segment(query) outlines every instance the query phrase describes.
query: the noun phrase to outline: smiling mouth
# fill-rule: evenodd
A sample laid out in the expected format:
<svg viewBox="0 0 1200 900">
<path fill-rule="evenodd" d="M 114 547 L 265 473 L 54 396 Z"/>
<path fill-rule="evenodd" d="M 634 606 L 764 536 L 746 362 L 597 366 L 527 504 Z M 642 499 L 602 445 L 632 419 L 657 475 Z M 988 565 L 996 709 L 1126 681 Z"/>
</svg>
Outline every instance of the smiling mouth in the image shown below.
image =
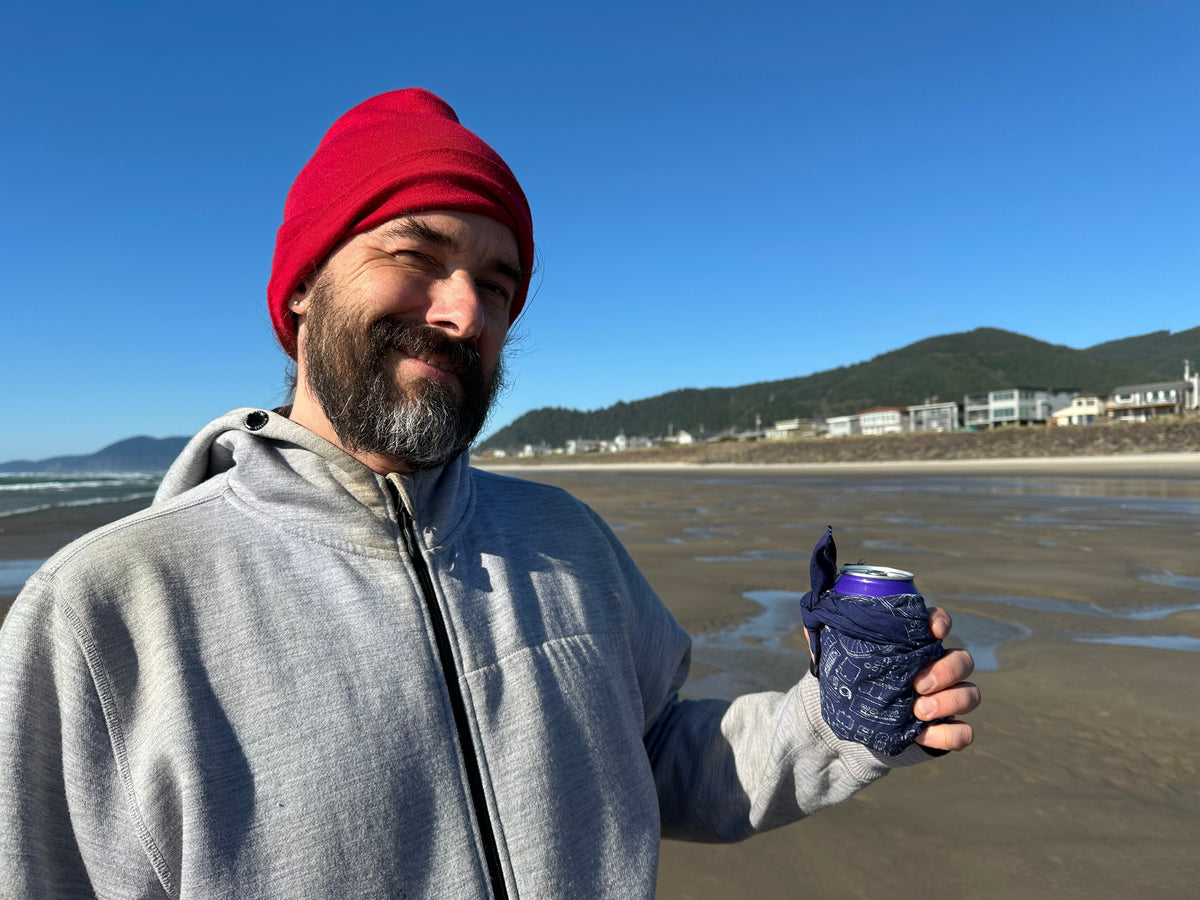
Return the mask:
<svg viewBox="0 0 1200 900">
<path fill-rule="evenodd" d="M 381 363 L 384 355 L 394 354 L 393 365 L 401 366 L 406 358 L 426 366 L 419 376 L 434 381 L 457 381 L 460 387 L 486 386 L 478 351 L 468 343 L 452 339 L 435 328 L 419 323 L 401 321 L 385 316 L 371 325 L 373 348 Z"/>
<path fill-rule="evenodd" d="M 439 370 L 456 376 L 461 378 L 461 373 L 460 369 L 443 356 L 434 355 L 425 353 L 417 354 L 401 351 L 400 352 L 402 356 L 420 361 L 426 365 Z"/>
</svg>

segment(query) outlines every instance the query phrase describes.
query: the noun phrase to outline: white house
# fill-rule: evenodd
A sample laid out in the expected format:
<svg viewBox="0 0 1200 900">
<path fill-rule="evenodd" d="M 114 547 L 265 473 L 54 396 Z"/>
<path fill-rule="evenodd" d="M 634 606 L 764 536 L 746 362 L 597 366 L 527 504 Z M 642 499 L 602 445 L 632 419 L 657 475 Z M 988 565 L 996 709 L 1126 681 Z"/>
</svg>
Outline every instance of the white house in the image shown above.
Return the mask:
<svg viewBox="0 0 1200 900">
<path fill-rule="evenodd" d="M 904 428 L 904 422 L 906 407 L 875 407 L 858 413 L 860 424 L 861 433 L 865 435 L 878 435 L 903 432 Z"/>
<path fill-rule="evenodd" d="M 1054 411 L 1068 404 L 1075 395 L 1075 390 L 1014 387 L 973 394 L 964 395 L 964 425 L 970 428 L 991 428 L 1004 425 L 1018 425 L 1045 424 L 1051 417 Z"/>
<path fill-rule="evenodd" d="M 566 441 L 566 453 L 572 455 L 581 453 L 594 452 L 601 449 L 600 442 L 594 439 L 575 439 Z"/>
<path fill-rule="evenodd" d="M 1080 425 L 1090 425 L 1105 415 L 1106 403 L 1102 398 L 1094 395 L 1081 395 L 1072 399 L 1069 405 L 1053 412 L 1050 422 L 1059 426 Z"/>
<path fill-rule="evenodd" d="M 1179 381 L 1123 386 L 1115 388 L 1109 398 L 1107 406 L 1107 417 L 1120 421 L 1144 421 L 1163 415 L 1193 412 L 1200 409 L 1200 372 L 1191 372 L 1189 360 L 1185 360 L 1183 379 Z"/>
<path fill-rule="evenodd" d="M 829 437 L 840 437 L 861 434 L 861 423 L 858 415 L 854 414 L 827 418 L 826 423 Z"/>
<path fill-rule="evenodd" d="M 609 449 L 614 452 L 622 452 L 628 450 L 644 449 L 652 446 L 652 442 L 649 438 L 642 436 L 628 436 L 623 433 L 619 433 L 609 444 Z"/>
<path fill-rule="evenodd" d="M 961 426 L 961 418 L 959 404 L 953 401 L 931 402 L 908 407 L 906 430 L 914 432 L 935 432 L 954 431 Z"/>
<path fill-rule="evenodd" d="M 763 437 L 768 440 L 779 440 L 790 439 L 806 435 L 814 434 L 817 430 L 816 423 L 810 419 L 793 418 L 795 419 L 781 420 L 774 422 L 773 426 L 764 430 Z"/>
</svg>

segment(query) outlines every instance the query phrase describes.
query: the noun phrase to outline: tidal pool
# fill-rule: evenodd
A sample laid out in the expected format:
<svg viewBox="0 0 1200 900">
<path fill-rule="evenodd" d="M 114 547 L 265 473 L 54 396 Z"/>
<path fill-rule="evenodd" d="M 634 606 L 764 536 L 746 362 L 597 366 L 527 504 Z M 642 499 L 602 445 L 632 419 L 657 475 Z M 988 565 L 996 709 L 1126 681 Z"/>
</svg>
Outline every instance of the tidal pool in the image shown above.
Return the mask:
<svg viewBox="0 0 1200 900">
<path fill-rule="evenodd" d="M 748 691 L 785 689 L 802 676 L 810 659 L 805 649 L 783 644 L 783 638 L 802 626 L 799 604 L 803 593 L 781 590 L 746 591 L 742 595 L 762 607 L 762 612 L 720 632 L 697 635 L 693 643 L 693 659 L 698 664 L 716 671 L 688 682 L 685 692 L 691 696 L 730 699 Z M 998 669 L 996 650 L 1002 643 L 1027 636 L 1031 632 L 1023 626 L 965 613 L 955 613 L 953 635 L 957 643 L 966 647 L 974 656 L 977 672 Z"/>
<path fill-rule="evenodd" d="M 699 664 L 716 670 L 687 684 L 688 695 L 730 699 L 748 690 L 783 689 L 802 675 L 809 659 L 804 650 L 782 643 L 785 637 L 802 626 L 799 604 L 803 593 L 780 590 L 745 591 L 742 595 L 760 606 L 762 611 L 729 628 L 694 637 L 693 658 Z M 997 651 L 1003 644 L 1030 636 L 1033 629 L 1025 623 L 1001 620 L 954 609 L 953 596 L 943 604 L 950 608 L 954 623 L 950 643 L 965 647 L 973 655 L 976 671 L 997 671 L 1000 667 Z M 1106 610 L 1090 604 L 1043 597 L 976 595 L 962 595 L 961 599 L 989 603 L 1020 610 L 1129 621 L 1157 621 L 1179 612 L 1200 609 L 1200 603 L 1121 611 Z M 1069 640 L 1200 653 L 1200 639 L 1183 636 L 1098 635 L 1093 633 L 1068 633 Z M 753 557 L 733 557 L 734 562 Z"/>
<path fill-rule="evenodd" d="M 1032 596 L 974 595 L 962 595 L 963 599 L 996 604 L 1033 611 L 1114 619 L 1129 621 L 1154 621 L 1163 619 L 1180 612 L 1200 609 L 1200 603 L 1173 604 L 1164 606 L 1123 610 L 1111 610 L 1098 607 L 1094 604 Z M 1200 582 L 1200 578 L 1186 580 Z M 1154 583 L 1168 583 L 1161 580 Z"/>
</svg>

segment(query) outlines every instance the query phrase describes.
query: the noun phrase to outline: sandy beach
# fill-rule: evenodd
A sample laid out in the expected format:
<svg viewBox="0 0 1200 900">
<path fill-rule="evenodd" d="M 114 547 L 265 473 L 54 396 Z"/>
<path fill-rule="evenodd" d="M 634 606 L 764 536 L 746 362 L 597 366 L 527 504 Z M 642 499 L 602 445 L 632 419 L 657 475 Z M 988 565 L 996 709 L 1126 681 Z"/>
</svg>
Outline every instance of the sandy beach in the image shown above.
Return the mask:
<svg viewBox="0 0 1200 900">
<path fill-rule="evenodd" d="M 977 638 L 984 706 L 972 718 L 978 740 L 971 750 L 893 774 L 843 805 L 735 846 L 663 845 L 658 896 L 669 898 L 812 896 L 838 898 L 1193 896 L 1200 868 L 1194 853 L 1200 820 L 1200 719 L 1197 715 L 1200 647 L 1200 454 L 1166 454 L 1138 457 L 802 467 L 711 467 L 665 470 L 537 470 L 514 474 L 563 486 L 594 506 L 611 523 L 665 601 L 698 641 L 690 686 L 780 690 L 803 671 L 799 617 L 770 653 L 754 648 L 762 636 L 747 635 L 741 659 L 707 636 L 752 620 L 763 609 L 743 595 L 750 591 L 805 591 L 808 553 L 827 523 L 834 526 L 842 560 L 859 559 L 915 570 L 921 592 L 956 615 L 956 632 Z M 712 679 L 713 662 L 740 670 L 735 679 Z M 1162 647 L 1084 641 L 1157 641 Z"/>
<path fill-rule="evenodd" d="M 764 467 L 760 466 L 525 468 L 511 474 L 562 486 L 592 505 L 609 522 L 678 619 L 697 637 L 691 693 L 710 695 L 786 687 L 805 670 L 795 596 L 806 589 L 808 554 L 827 524 L 834 527 L 841 557 L 913 569 L 925 597 L 953 612 L 958 637 L 980 658 L 984 707 L 972 718 L 978 741 L 971 750 L 893 774 L 841 806 L 739 845 L 713 847 L 664 842 L 658 892 L 662 898 L 761 897 L 1192 897 L 1200 870 L 1195 851 L 1200 819 L 1200 552 L 1200 454 L 1159 454 L 1144 458 Z M 0 523 L 0 561 L 41 558 L 75 535 L 132 510 L 88 506 L 69 514 L 14 516 Z"/>
</svg>

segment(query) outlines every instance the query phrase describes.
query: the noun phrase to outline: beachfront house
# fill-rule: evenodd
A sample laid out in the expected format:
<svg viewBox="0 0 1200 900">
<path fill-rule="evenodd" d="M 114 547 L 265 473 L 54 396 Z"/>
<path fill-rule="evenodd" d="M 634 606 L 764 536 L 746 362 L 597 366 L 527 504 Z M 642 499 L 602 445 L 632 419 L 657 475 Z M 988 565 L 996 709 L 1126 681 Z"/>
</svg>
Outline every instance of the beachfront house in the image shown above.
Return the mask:
<svg viewBox="0 0 1200 900">
<path fill-rule="evenodd" d="M 827 437 L 841 437 L 861 434 L 861 422 L 857 414 L 831 417 L 826 420 L 827 432 Z"/>
<path fill-rule="evenodd" d="M 1107 417 L 1116 421 L 1127 421 L 1142 422 L 1165 415 L 1180 414 L 1200 410 L 1200 372 L 1192 372 L 1189 361 L 1185 359 L 1183 380 L 1175 381 L 1123 386 L 1115 388 L 1109 398 L 1107 406 Z"/>
<path fill-rule="evenodd" d="M 794 418 L 794 419 L 781 420 L 774 422 L 773 426 L 764 430 L 763 437 L 767 440 L 785 440 L 805 436 L 815 435 L 819 430 L 818 424 L 815 420 L 809 419 Z"/>
<path fill-rule="evenodd" d="M 905 430 L 912 432 L 941 432 L 957 430 L 961 425 L 960 405 L 955 401 L 937 402 L 932 400 L 922 404 L 908 407 Z"/>
<path fill-rule="evenodd" d="M 1061 408 L 1053 413 L 1049 424 L 1061 426 L 1078 425 L 1090 425 L 1103 418 L 1106 410 L 1106 404 L 1104 399 L 1095 395 L 1082 395 L 1073 398 L 1068 406 Z"/>
<path fill-rule="evenodd" d="M 1020 386 L 964 395 L 963 405 L 963 422 L 966 427 L 973 429 L 998 427 L 1008 425 L 1023 425 L 1046 424 L 1055 410 L 1065 407 L 1076 394 L 1074 389 L 1049 389 Z"/>
<path fill-rule="evenodd" d="M 638 435 L 630 436 L 620 433 L 609 444 L 609 449 L 614 452 L 623 452 L 627 450 L 647 449 L 653 446 L 652 442 L 648 437 Z"/>
<path fill-rule="evenodd" d="M 764 439 L 769 440 L 782 440 L 789 439 L 795 436 L 799 429 L 800 425 L 800 419 L 796 419 L 782 420 L 776 421 L 772 427 L 768 428 L 764 431 Z"/>
<path fill-rule="evenodd" d="M 865 435 L 878 435 L 896 433 L 901 433 L 904 429 L 905 414 L 907 410 L 903 407 L 874 407 L 857 414 L 860 421 L 861 433 Z"/>
<path fill-rule="evenodd" d="M 600 441 L 593 439 L 584 439 L 579 438 L 566 441 L 566 453 L 572 455 L 599 451 L 601 447 Z"/>
</svg>

